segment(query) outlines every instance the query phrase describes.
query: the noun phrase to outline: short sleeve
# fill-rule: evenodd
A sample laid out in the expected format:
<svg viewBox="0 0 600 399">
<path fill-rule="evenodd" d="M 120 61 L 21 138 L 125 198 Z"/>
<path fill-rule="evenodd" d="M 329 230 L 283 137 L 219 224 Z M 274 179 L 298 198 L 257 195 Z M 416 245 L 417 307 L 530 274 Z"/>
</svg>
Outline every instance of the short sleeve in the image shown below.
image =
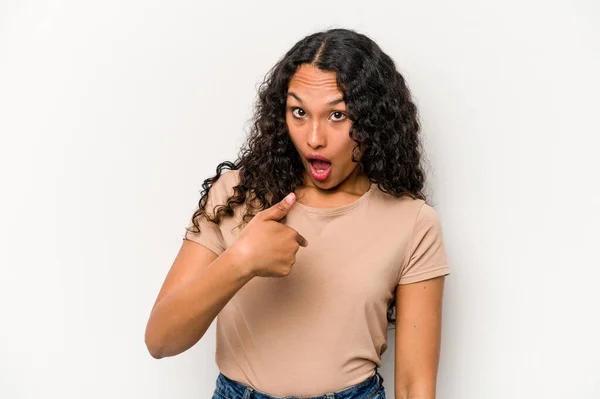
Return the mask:
<svg viewBox="0 0 600 399">
<path fill-rule="evenodd" d="M 409 245 L 408 259 L 401 271 L 398 284 L 407 284 L 421 281 L 436 277 L 450 274 L 446 254 L 443 238 L 441 221 L 435 210 L 431 206 L 424 202 L 420 208 L 416 218 L 411 239 Z"/>
<path fill-rule="evenodd" d="M 226 244 L 220 226 L 203 216 L 199 216 L 198 221 L 200 228 L 200 233 L 191 232 L 186 230 L 183 240 L 190 240 L 202 245 L 218 255 L 224 252 L 226 248 Z M 213 215 L 213 210 L 216 205 L 223 205 L 226 201 L 228 192 L 226 184 L 227 174 L 232 172 L 226 172 L 220 176 L 218 180 L 214 182 L 209 191 L 205 209 L 207 213 Z M 187 228 L 193 228 L 193 221 L 191 218 Z M 200 208 L 196 207 L 195 212 Z"/>
</svg>

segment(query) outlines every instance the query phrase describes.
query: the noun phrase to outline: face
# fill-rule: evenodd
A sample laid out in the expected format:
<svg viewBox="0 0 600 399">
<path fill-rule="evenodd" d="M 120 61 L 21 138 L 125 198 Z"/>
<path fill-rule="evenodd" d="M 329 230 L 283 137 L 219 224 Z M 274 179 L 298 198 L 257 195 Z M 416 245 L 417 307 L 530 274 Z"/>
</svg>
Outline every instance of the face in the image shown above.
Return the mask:
<svg viewBox="0 0 600 399">
<path fill-rule="evenodd" d="M 358 144 L 349 137 L 349 133 L 352 123 L 347 114 L 346 105 L 343 101 L 343 93 L 337 88 L 335 72 L 319 70 L 307 64 L 302 64 L 292 78 L 288 87 L 288 92 L 286 108 L 286 122 L 291 139 L 299 154 L 306 170 L 306 185 L 327 189 L 345 184 L 352 185 L 356 184 L 360 170 L 358 162 L 352 162 L 352 151 Z M 325 157 L 330 163 L 311 162 L 310 158 L 315 155 Z M 356 154 L 359 161 L 361 155 L 357 148 Z"/>
</svg>

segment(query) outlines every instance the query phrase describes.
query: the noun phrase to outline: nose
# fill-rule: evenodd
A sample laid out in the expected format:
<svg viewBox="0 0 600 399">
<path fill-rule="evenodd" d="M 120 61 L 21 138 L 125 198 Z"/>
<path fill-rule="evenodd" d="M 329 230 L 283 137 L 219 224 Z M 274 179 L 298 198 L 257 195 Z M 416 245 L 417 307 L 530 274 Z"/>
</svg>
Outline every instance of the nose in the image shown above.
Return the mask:
<svg viewBox="0 0 600 399">
<path fill-rule="evenodd" d="M 326 134 L 325 130 L 322 125 L 319 121 L 315 119 L 312 123 L 310 130 L 308 134 L 307 142 L 310 147 L 315 149 L 319 147 L 323 147 L 327 145 L 326 138 Z"/>
</svg>

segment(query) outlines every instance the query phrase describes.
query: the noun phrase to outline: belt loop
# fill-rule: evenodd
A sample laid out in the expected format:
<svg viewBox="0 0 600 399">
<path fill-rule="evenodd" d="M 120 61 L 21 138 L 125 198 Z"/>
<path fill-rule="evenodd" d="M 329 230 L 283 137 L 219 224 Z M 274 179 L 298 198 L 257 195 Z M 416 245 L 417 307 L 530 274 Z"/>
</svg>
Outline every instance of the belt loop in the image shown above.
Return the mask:
<svg viewBox="0 0 600 399">
<path fill-rule="evenodd" d="M 248 386 L 244 392 L 243 399 L 250 399 L 253 392 L 254 391 L 253 388 L 249 387 Z"/>
<path fill-rule="evenodd" d="M 335 399 L 335 394 L 333 393 L 326 393 L 325 396 L 326 399 Z"/>
</svg>

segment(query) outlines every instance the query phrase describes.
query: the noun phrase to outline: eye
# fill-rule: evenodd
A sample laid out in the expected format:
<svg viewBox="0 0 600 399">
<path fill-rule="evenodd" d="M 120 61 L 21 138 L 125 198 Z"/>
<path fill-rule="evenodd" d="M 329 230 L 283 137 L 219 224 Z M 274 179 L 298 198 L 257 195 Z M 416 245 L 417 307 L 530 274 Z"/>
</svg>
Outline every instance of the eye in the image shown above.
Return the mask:
<svg viewBox="0 0 600 399">
<path fill-rule="evenodd" d="M 290 107 L 293 116 L 297 119 L 302 119 L 306 113 L 302 108 L 296 107 Z M 339 121 L 343 121 L 347 117 L 345 113 L 341 111 L 335 111 L 331 114 L 334 115 L 334 121 L 339 122 Z M 298 113 L 295 112 L 298 111 Z"/>
<path fill-rule="evenodd" d="M 301 113 L 305 113 L 306 112 L 302 109 L 297 107 L 292 107 L 291 110 L 292 111 L 292 115 L 296 118 L 300 119 L 303 117 L 301 116 L 297 116 L 294 112 L 297 110 L 303 112 Z"/>
<path fill-rule="evenodd" d="M 341 121 L 345 119 L 346 117 L 345 113 L 344 113 L 340 111 L 335 111 L 331 114 L 334 115 L 338 115 L 340 118 L 343 117 L 342 119 L 335 119 L 335 121 Z"/>
</svg>

